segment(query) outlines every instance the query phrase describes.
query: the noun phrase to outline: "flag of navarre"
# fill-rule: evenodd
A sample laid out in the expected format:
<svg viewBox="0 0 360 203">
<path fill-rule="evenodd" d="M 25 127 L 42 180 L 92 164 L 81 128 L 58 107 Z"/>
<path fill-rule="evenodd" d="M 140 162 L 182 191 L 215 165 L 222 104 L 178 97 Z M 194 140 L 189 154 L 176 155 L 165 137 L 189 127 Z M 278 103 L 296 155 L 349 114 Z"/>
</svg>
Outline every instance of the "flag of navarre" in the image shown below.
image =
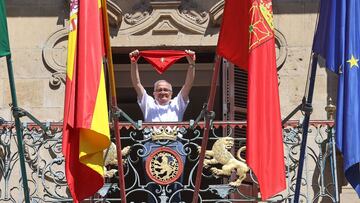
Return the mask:
<svg viewBox="0 0 360 203">
<path fill-rule="evenodd" d="M 268 40 L 273 38 L 274 36 L 273 11 L 272 13 L 272 3 L 271 1 L 267 1 L 261 0 L 260 2 L 257 1 L 253 1 L 250 9 L 251 17 L 251 22 L 249 28 L 250 35 L 249 46 L 249 52 L 255 48 Z"/>
</svg>

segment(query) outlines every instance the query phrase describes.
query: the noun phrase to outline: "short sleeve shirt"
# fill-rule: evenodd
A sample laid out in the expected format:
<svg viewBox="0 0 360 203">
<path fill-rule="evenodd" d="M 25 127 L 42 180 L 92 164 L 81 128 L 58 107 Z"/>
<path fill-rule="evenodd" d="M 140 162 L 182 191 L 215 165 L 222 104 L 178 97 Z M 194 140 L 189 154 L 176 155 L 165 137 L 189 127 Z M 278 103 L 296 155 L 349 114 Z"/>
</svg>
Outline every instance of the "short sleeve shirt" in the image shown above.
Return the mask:
<svg viewBox="0 0 360 203">
<path fill-rule="evenodd" d="M 143 113 L 145 123 L 146 122 L 175 122 L 182 121 L 184 113 L 189 102 L 189 100 L 185 101 L 182 96 L 180 91 L 177 96 L 171 100 L 168 104 L 164 105 L 159 105 L 154 98 L 148 95 L 146 91 L 144 91 L 144 93 L 141 99 L 142 100 L 138 100 L 138 103 Z"/>
</svg>

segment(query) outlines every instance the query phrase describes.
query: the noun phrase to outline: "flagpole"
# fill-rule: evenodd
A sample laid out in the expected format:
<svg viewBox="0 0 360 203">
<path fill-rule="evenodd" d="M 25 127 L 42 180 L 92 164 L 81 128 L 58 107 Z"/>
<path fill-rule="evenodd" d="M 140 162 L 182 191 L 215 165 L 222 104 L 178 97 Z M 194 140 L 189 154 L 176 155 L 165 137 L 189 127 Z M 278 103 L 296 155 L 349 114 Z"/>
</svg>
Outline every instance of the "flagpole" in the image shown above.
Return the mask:
<svg viewBox="0 0 360 203">
<path fill-rule="evenodd" d="M 105 47 L 107 59 L 109 78 L 110 83 L 111 105 L 111 111 L 118 109 L 117 106 L 116 90 L 115 81 L 114 70 L 113 66 L 112 53 L 110 43 L 110 37 L 109 24 L 107 12 L 107 7 L 106 0 L 101 0 L 102 8 L 103 23 L 105 39 Z M 121 148 L 120 131 L 118 123 L 118 118 L 114 116 L 112 116 L 112 121 L 115 133 L 116 141 L 116 145 L 118 161 L 118 166 L 119 182 L 118 182 L 120 190 L 121 203 L 126 203 L 126 196 L 125 187 L 124 174 L 122 157 Z"/>
<path fill-rule="evenodd" d="M 331 159 L 332 176 L 333 176 L 335 196 L 335 201 L 336 203 L 340 202 L 339 197 L 338 181 L 337 172 L 337 165 L 336 154 L 335 137 L 335 131 L 334 127 L 333 127 L 330 133 L 331 147 L 331 151 L 332 155 L 330 161 Z M 360 167 L 359 170 L 360 172 Z"/>
<path fill-rule="evenodd" d="M 16 92 L 14 78 L 12 63 L 11 58 L 11 54 L 10 54 L 6 56 L 6 57 L 10 87 L 11 94 L 12 100 L 12 113 L 15 120 L 15 126 L 16 130 L 17 142 L 19 156 L 20 166 L 22 177 L 23 190 L 24 194 L 25 201 L 26 203 L 30 203 L 29 190 L 28 186 L 26 169 L 25 165 L 24 150 L 22 134 L 22 131 L 20 125 L 20 119 L 19 110 L 17 102 Z"/>
<path fill-rule="evenodd" d="M 316 73 L 317 67 L 318 55 L 315 53 L 313 53 L 312 58 L 312 63 L 309 81 L 308 92 L 306 100 L 306 103 L 303 104 L 303 109 L 305 112 L 305 114 L 302 128 L 302 132 L 303 132 L 301 145 L 300 152 L 299 164 L 298 169 L 294 199 L 294 203 L 298 203 L 299 202 L 299 198 L 301 186 L 301 182 L 303 169 L 305 155 L 306 151 L 306 147 L 308 131 L 309 126 L 310 116 L 312 112 L 312 103 L 314 90 Z"/>
<path fill-rule="evenodd" d="M 213 109 L 216 92 L 216 86 L 218 78 L 220 66 L 221 58 L 220 56 L 216 55 L 214 69 L 211 82 L 211 86 L 210 93 L 207 105 L 207 110 L 205 114 L 205 122 L 204 133 L 201 146 L 201 150 L 198 163 L 196 177 L 195 185 L 192 202 L 194 203 L 198 202 L 198 196 L 201 182 L 203 165 L 204 163 L 205 153 L 207 145 L 209 132 L 210 128 L 210 123 L 213 118 L 214 115 L 210 113 Z"/>
</svg>

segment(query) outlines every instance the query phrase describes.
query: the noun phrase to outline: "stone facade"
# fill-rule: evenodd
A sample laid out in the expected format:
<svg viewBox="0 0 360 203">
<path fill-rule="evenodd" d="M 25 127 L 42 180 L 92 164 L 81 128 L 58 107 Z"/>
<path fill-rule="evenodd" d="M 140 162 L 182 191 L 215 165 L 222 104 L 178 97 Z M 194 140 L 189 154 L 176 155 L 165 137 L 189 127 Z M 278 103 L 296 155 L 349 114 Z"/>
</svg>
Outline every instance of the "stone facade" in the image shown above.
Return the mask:
<svg viewBox="0 0 360 203">
<path fill-rule="evenodd" d="M 16 86 L 19 106 L 27 110 L 41 121 L 62 121 L 64 93 L 64 82 L 67 44 L 68 0 L 7 0 L 8 24 Z M 109 0 L 108 4 L 111 29 L 111 43 L 114 53 L 124 57 L 133 49 L 148 49 L 152 48 L 165 49 L 193 49 L 198 53 L 215 51 L 224 2 L 220 0 L 174 0 L 170 1 L 162 0 L 135 0 L 131 1 Z M 304 95 L 308 69 L 310 65 L 311 48 L 318 8 L 318 0 L 273 0 L 274 17 L 278 46 L 278 56 L 277 60 L 279 68 L 281 109 L 284 118 L 300 103 Z M 336 77 L 321 67 L 317 71 L 315 91 L 313 103 L 314 109 L 311 119 L 322 120 L 328 119 L 324 109 L 330 97 L 336 102 Z M 8 120 L 12 120 L 9 104 L 11 100 L 5 60 L 1 59 L 0 64 L 0 116 Z M 129 76 L 129 63 L 123 58 L 115 66 L 118 88 L 130 88 L 130 80 L 120 80 Z M 199 64 L 195 86 L 207 86 L 210 82 L 208 78 L 211 71 L 211 64 Z M 144 71 L 144 82 L 145 86 L 151 87 L 153 79 L 150 66 L 142 64 L 140 68 Z M 352 191 L 347 189 L 344 195 L 344 201 L 354 202 L 359 200 Z M 178 73 L 183 74 L 181 67 L 175 67 L 172 74 Z M 292 119 L 302 119 L 301 113 L 297 113 Z"/>
</svg>

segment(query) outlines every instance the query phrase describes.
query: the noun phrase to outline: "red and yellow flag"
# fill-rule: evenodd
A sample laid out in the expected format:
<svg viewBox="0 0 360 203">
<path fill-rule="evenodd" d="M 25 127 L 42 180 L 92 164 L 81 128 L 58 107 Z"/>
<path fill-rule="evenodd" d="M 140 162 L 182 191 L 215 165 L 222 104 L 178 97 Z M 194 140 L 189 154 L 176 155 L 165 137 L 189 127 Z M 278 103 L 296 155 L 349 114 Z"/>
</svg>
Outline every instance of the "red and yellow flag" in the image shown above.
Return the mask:
<svg viewBox="0 0 360 203">
<path fill-rule="evenodd" d="M 258 179 L 261 195 L 263 200 L 267 199 L 285 189 L 286 187 L 283 143 L 278 85 L 273 20 L 272 5 L 271 0 L 226 0 L 225 5 L 222 24 L 218 42 L 217 53 L 238 66 L 248 71 L 248 92 L 247 115 L 247 152 L 246 150 L 247 163 L 254 172 Z"/>
<path fill-rule="evenodd" d="M 67 73 L 64 112 L 63 137 L 63 152 L 65 159 L 65 166 L 66 176 L 71 194 L 75 202 L 77 202 L 96 193 L 104 185 L 104 169 L 103 150 L 109 146 L 110 140 L 109 125 L 103 62 L 104 53 L 104 40 L 100 0 L 71 0 L 70 29 L 68 44 L 68 50 Z"/>
</svg>

